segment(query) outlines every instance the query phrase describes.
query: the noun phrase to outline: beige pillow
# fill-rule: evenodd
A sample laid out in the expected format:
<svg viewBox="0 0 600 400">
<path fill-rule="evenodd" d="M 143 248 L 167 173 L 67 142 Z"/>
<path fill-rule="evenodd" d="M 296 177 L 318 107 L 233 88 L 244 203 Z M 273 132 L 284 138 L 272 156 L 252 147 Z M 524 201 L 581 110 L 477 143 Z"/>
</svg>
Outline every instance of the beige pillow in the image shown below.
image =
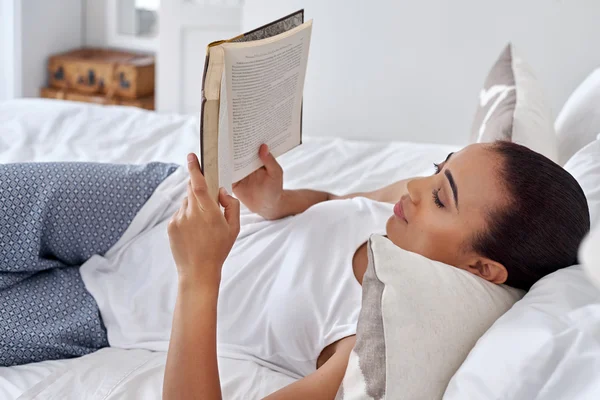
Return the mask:
<svg viewBox="0 0 600 400">
<path fill-rule="evenodd" d="M 357 342 L 351 354 L 347 370 L 336 399 L 421 399 L 428 400 L 441 399 L 448 383 L 481 335 L 523 295 L 522 291 L 505 286 L 495 285 L 464 271 L 399 248 L 386 238 L 374 234 L 369 240 L 368 251 L 369 263 L 363 282 L 363 302 L 357 329 Z"/>
<path fill-rule="evenodd" d="M 558 157 L 557 141 L 552 114 L 546 103 L 545 96 L 531 68 L 516 52 L 513 45 L 509 44 L 503 51 L 486 78 L 483 88 L 480 93 L 478 107 L 474 120 L 471 133 L 471 142 L 493 142 L 497 140 L 506 140 L 518 143 L 544 155 L 556 162 Z"/>
</svg>

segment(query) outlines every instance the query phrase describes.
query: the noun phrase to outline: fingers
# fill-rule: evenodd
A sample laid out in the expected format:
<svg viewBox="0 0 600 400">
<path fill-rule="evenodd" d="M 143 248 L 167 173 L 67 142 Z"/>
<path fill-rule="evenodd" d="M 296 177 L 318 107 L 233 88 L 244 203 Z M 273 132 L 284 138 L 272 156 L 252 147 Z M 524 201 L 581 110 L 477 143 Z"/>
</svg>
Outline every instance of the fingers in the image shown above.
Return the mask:
<svg viewBox="0 0 600 400">
<path fill-rule="evenodd" d="M 182 206 L 176 210 L 170 219 L 167 227 L 167 231 L 170 238 L 174 235 L 176 234 L 178 224 L 182 217 L 185 209 L 182 203 Z M 184 204 L 185 202 L 185 198 L 183 202 Z"/>
<path fill-rule="evenodd" d="M 203 209 L 201 204 L 197 201 L 193 191 L 191 179 L 188 181 L 187 190 L 187 197 L 185 198 L 192 199 L 192 201 L 188 201 L 186 205 L 187 211 L 189 212 L 193 211 L 194 204 L 198 204 L 199 205 L 201 209 Z"/>
<path fill-rule="evenodd" d="M 189 204 L 189 202 L 188 197 L 190 194 L 188 190 L 188 195 L 183 199 L 182 204 L 179 210 L 179 214 L 180 216 L 184 214 L 188 208 Z"/>
<path fill-rule="evenodd" d="M 188 197 L 184 197 L 184 198 L 180 207 L 175 211 L 170 220 L 170 221 L 169 225 L 176 223 L 176 221 L 180 220 L 184 215 L 188 207 Z M 189 191 L 188 194 L 189 196 Z"/>
<path fill-rule="evenodd" d="M 282 175 L 283 171 L 281 167 L 272 154 L 269 150 L 267 144 L 262 144 L 259 149 L 259 157 L 263 163 L 268 174 L 273 177 L 277 177 Z"/>
<path fill-rule="evenodd" d="M 240 228 L 240 202 L 236 199 L 228 194 L 224 188 L 220 188 L 219 193 L 219 200 L 220 204 L 224 207 L 224 215 L 225 219 L 230 227 L 232 234 L 234 234 L 234 239 L 238 235 Z"/>
<path fill-rule="evenodd" d="M 191 186 L 194 197 L 199 201 L 204 209 L 212 201 L 209 196 L 206 181 L 202 173 L 200 166 L 199 161 L 197 157 L 194 153 L 190 153 L 187 157 L 187 162 L 188 168 L 190 175 Z"/>
</svg>

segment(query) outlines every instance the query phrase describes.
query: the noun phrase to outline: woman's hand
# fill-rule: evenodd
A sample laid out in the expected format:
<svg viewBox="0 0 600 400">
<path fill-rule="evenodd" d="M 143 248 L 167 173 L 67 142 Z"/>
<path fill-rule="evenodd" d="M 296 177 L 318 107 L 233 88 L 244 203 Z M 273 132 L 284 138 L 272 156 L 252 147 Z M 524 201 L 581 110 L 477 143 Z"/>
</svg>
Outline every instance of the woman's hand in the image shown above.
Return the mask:
<svg viewBox="0 0 600 400">
<path fill-rule="evenodd" d="M 180 208 L 172 217 L 168 226 L 168 232 L 172 254 L 176 263 L 180 280 L 186 280 L 202 286 L 207 285 L 219 288 L 222 266 L 232 247 L 239 232 L 240 226 L 240 206 L 238 200 L 228 194 L 222 187 L 219 193 L 219 202 L 224 208 L 224 213 L 209 195 L 205 179 L 202 174 L 197 157 L 193 154 L 188 154 L 188 167 L 190 175 L 187 194 Z"/>
<path fill-rule="evenodd" d="M 172 253 L 176 263 L 180 279 L 174 314 L 163 387 L 163 399 L 222 399 L 216 349 L 217 315 L 218 294 L 222 266 L 234 243 L 240 228 L 240 212 L 239 201 L 230 196 L 221 188 L 219 195 L 219 202 L 224 208 L 224 213 L 210 195 L 197 158 L 194 154 L 188 154 L 188 166 L 190 177 L 187 196 L 182 205 L 169 222 L 168 231 Z"/>
<path fill-rule="evenodd" d="M 281 218 L 282 198 L 284 193 L 283 188 L 283 170 L 272 154 L 270 153 L 267 144 L 262 144 L 259 149 L 259 156 L 264 166 L 255 171 L 245 178 L 233 185 L 232 189 L 236 196 L 247 206 L 249 210 L 260 215 L 264 218 L 269 219 L 274 219 Z"/>
</svg>

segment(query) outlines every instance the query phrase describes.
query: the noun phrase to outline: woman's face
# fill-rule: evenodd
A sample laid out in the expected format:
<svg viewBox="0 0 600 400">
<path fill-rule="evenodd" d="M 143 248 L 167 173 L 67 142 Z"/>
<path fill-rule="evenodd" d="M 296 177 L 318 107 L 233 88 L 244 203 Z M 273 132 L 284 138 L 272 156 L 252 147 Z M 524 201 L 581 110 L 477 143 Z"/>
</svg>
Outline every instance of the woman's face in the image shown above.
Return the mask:
<svg viewBox="0 0 600 400">
<path fill-rule="evenodd" d="M 501 162 L 500 158 L 482 144 L 474 144 L 448 156 L 438 167 L 438 172 L 431 176 L 412 179 L 407 184 L 407 192 L 394 207 L 394 213 L 387 222 L 387 236 L 393 243 L 406 250 L 418 253 L 428 258 L 470 271 L 490 281 L 501 283 L 506 279 L 506 271 L 502 265 L 486 259 L 475 253 L 470 245 L 476 233 L 486 230 L 486 213 L 508 205 L 503 188 L 498 178 L 497 170 Z"/>
</svg>

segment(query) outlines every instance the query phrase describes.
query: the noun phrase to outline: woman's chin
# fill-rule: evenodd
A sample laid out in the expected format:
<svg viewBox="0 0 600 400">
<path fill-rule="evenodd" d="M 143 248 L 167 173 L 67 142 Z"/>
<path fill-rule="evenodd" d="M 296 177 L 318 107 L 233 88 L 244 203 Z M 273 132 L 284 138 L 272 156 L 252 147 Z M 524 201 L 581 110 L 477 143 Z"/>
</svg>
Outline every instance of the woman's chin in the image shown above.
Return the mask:
<svg viewBox="0 0 600 400">
<path fill-rule="evenodd" d="M 386 234 L 389 240 L 390 240 L 399 247 L 403 247 L 402 244 L 404 236 L 406 233 L 406 221 L 402 220 L 398 217 L 393 214 L 387 221 L 386 226 Z"/>
</svg>

